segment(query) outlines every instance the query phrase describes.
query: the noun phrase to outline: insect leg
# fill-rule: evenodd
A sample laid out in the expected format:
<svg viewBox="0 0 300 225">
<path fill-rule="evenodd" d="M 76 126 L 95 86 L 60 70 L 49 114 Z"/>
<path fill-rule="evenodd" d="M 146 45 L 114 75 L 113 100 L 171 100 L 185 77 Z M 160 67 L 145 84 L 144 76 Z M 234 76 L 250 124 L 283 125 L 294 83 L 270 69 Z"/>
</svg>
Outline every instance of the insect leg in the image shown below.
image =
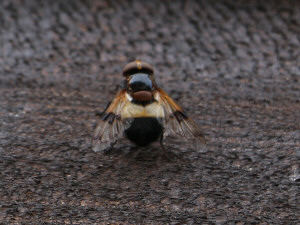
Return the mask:
<svg viewBox="0 0 300 225">
<path fill-rule="evenodd" d="M 165 155 L 166 151 L 163 144 L 163 132 L 160 137 L 160 143 L 161 147 L 163 150 L 163 151 Z"/>
<path fill-rule="evenodd" d="M 115 88 L 115 91 L 120 90 L 118 89 L 122 88 L 124 87 L 120 84 L 117 84 Z M 126 84 L 126 81 L 125 82 Z M 125 86 L 125 85 L 124 84 L 124 86 Z"/>
<path fill-rule="evenodd" d="M 96 116 L 101 117 L 103 116 L 110 105 L 112 101 L 109 101 L 106 106 L 104 110 L 102 112 L 96 111 L 95 114 Z"/>
<path fill-rule="evenodd" d="M 104 150 L 104 154 L 108 154 L 116 143 L 118 141 L 114 141 L 108 148 Z"/>
</svg>

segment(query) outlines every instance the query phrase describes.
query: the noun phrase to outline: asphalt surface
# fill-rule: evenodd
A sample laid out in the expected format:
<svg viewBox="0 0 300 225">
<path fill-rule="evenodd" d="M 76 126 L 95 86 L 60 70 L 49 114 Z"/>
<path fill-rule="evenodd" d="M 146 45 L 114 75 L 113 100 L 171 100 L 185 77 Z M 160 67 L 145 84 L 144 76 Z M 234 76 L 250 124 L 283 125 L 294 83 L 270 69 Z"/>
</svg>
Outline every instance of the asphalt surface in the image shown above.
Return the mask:
<svg viewBox="0 0 300 225">
<path fill-rule="evenodd" d="M 0 0 L 0 9 L 0 224 L 246 224 L 299 224 L 300 140 L 300 38 L 300 1 L 148 1 L 144 3 L 137 1 L 37 1 Z M 208 139 L 207 146 L 200 146 L 175 138 L 165 139 L 165 146 L 168 150 L 169 160 L 162 156 L 162 152 L 158 144 L 132 152 L 130 143 L 123 139 L 108 154 L 94 153 L 91 148 L 91 136 L 99 118 L 99 114 L 116 94 L 116 85 L 124 83 L 120 72 L 124 65 L 138 57 L 154 66 L 157 83 L 184 108 L 199 123 Z"/>
</svg>

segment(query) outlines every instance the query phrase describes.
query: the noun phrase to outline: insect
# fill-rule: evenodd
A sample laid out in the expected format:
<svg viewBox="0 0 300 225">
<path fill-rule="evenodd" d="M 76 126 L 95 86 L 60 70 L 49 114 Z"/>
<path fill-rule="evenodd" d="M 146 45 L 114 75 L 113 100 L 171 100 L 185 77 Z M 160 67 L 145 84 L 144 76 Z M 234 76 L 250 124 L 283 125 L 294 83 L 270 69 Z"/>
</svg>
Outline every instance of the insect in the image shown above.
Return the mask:
<svg viewBox="0 0 300 225">
<path fill-rule="evenodd" d="M 122 73 L 125 78 L 125 84 L 123 88 L 108 106 L 100 122 L 94 132 L 92 143 L 94 151 L 103 151 L 110 148 L 124 135 L 138 146 L 146 146 L 159 139 L 161 145 L 164 151 L 163 141 L 163 137 L 171 134 L 180 136 L 186 138 L 196 138 L 205 144 L 205 138 L 199 126 L 183 111 L 181 107 L 177 104 L 161 89 L 156 85 L 153 76 L 154 70 L 148 63 L 137 60 L 130 63 L 125 66 Z"/>
</svg>

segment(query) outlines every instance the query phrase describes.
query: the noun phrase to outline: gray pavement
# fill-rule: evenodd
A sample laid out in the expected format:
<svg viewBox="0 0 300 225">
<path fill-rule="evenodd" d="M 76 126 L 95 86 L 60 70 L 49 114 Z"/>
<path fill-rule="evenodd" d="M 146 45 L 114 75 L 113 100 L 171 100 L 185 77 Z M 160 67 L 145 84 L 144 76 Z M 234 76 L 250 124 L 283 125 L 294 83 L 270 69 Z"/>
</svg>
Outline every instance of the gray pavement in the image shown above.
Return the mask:
<svg viewBox="0 0 300 225">
<path fill-rule="evenodd" d="M 34 1 L 0 0 L 0 224 L 299 224 L 300 138 L 300 83 L 300 1 L 192 1 L 94 1 Z M 154 66 L 157 83 L 185 109 L 199 124 L 208 138 L 207 146 L 197 146 L 193 143 L 174 138 L 164 140 L 170 156 L 168 160 L 161 156 L 161 150 L 158 144 L 132 152 L 130 143 L 125 140 L 120 141 L 108 154 L 94 153 L 91 148 L 91 136 L 99 119 L 98 115 L 117 92 L 115 86 L 124 82 L 120 72 L 124 65 L 136 58 L 146 61 Z"/>
</svg>

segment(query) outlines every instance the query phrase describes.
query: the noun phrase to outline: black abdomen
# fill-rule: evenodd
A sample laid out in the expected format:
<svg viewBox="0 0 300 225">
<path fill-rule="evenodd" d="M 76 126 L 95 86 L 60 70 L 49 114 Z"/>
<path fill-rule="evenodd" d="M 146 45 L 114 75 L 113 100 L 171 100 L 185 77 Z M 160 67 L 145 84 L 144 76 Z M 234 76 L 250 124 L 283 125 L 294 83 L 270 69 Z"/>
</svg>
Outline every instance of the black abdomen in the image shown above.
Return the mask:
<svg viewBox="0 0 300 225">
<path fill-rule="evenodd" d="M 151 117 L 140 117 L 138 118 L 134 118 L 133 123 L 132 121 L 131 125 L 125 132 L 126 135 L 129 140 L 140 146 L 146 146 L 155 141 L 161 136 L 163 129 L 157 118 Z"/>
</svg>

